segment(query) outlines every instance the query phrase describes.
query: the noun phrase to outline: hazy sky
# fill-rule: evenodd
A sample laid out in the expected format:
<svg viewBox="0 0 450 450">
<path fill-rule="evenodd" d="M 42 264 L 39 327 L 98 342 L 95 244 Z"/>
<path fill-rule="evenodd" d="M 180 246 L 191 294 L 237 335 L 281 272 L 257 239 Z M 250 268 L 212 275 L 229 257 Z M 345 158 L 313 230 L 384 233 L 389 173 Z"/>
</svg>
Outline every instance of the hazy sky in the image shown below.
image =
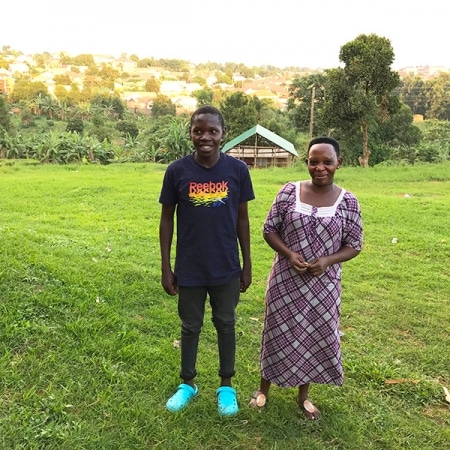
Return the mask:
<svg viewBox="0 0 450 450">
<path fill-rule="evenodd" d="M 248 66 L 263 65 L 327 68 L 339 66 L 339 48 L 359 35 L 373 33 L 391 40 L 395 55 L 394 70 L 407 66 L 438 65 L 450 67 L 449 28 L 445 0 L 319 0 L 304 2 L 297 0 L 256 1 L 252 0 L 54 0 L 12 0 L 1 2 L 0 49 L 4 44 L 26 53 L 59 52 L 64 51 L 70 54 L 91 53 L 106 53 L 118 56 L 123 53 L 144 57 L 185 59 L 194 62 L 228 62 L 243 63 Z"/>
</svg>

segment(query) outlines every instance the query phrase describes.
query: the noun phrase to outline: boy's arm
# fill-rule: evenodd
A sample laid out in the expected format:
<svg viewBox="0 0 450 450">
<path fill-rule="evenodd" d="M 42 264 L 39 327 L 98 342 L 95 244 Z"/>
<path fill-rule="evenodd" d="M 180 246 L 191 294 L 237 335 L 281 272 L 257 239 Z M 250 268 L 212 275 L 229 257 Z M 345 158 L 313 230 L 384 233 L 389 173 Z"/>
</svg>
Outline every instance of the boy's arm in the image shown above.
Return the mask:
<svg viewBox="0 0 450 450">
<path fill-rule="evenodd" d="M 164 289 L 169 295 L 175 295 L 178 293 L 176 279 L 173 273 L 171 265 L 171 250 L 174 228 L 174 218 L 175 206 L 169 206 L 163 205 L 161 212 L 159 231 L 160 248 L 161 258 L 161 271 L 162 273 L 161 282 Z"/>
<path fill-rule="evenodd" d="M 252 268 L 250 246 L 250 229 L 248 211 L 248 206 L 247 202 L 239 203 L 237 229 L 237 234 L 241 252 L 243 265 L 241 273 L 241 292 L 245 292 L 252 282 Z"/>
</svg>

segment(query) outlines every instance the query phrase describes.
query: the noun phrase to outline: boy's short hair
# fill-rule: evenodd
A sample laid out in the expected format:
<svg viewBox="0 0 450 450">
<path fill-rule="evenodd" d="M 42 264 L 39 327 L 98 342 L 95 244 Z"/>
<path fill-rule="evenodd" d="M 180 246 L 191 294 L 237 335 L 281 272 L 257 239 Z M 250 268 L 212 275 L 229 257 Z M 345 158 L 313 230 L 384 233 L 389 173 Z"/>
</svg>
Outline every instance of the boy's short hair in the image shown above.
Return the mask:
<svg viewBox="0 0 450 450">
<path fill-rule="evenodd" d="M 202 114 L 211 114 L 217 116 L 222 127 L 223 128 L 225 128 L 225 123 L 223 115 L 218 109 L 210 105 L 205 105 L 200 107 L 191 115 L 190 124 L 192 127 L 193 122 L 197 116 L 201 115 Z"/>
</svg>

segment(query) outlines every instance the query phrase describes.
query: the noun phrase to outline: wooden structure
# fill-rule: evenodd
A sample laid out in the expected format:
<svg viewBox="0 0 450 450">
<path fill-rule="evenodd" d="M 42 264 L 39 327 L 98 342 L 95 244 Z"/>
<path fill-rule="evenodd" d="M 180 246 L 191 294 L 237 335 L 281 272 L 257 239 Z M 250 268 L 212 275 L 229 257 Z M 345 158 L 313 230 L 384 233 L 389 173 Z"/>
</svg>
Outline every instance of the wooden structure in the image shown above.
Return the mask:
<svg viewBox="0 0 450 450">
<path fill-rule="evenodd" d="M 222 149 L 223 152 L 244 161 L 249 167 L 258 168 L 264 168 L 276 166 L 279 167 L 285 167 L 291 164 L 294 159 L 298 154 L 293 144 L 269 130 L 257 124 L 256 126 L 248 130 L 227 143 Z M 253 137 L 254 143 L 246 144 Z"/>
</svg>

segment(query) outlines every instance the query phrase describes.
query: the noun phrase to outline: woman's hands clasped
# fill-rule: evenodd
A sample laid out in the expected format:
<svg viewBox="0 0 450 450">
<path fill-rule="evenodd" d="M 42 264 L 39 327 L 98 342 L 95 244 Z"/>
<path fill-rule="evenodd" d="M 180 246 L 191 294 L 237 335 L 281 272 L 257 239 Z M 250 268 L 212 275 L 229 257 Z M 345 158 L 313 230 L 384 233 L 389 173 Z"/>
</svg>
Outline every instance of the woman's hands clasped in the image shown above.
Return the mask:
<svg viewBox="0 0 450 450">
<path fill-rule="evenodd" d="M 302 274 L 308 271 L 314 276 L 318 277 L 323 274 L 326 270 L 328 266 L 326 257 L 322 257 L 316 258 L 308 262 L 303 259 L 298 253 L 292 252 L 289 257 L 289 262 L 293 270 L 298 274 Z"/>
</svg>

